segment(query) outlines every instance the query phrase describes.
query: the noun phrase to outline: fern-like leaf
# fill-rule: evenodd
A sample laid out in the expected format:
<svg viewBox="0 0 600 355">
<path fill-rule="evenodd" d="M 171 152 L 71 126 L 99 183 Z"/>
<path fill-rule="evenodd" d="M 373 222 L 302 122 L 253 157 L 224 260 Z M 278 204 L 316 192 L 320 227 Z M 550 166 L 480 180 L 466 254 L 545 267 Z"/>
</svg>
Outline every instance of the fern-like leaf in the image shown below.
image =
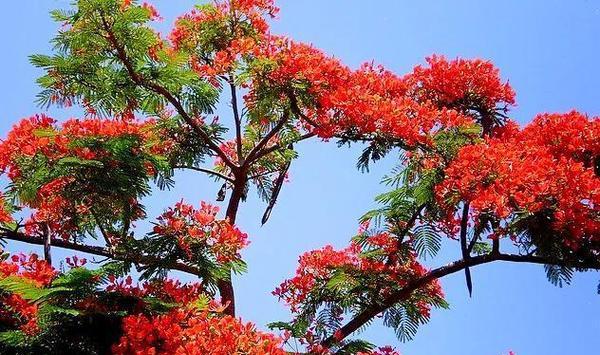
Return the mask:
<svg viewBox="0 0 600 355">
<path fill-rule="evenodd" d="M 413 244 L 414 248 L 418 255 L 424 259 L 431 258 L 435 257 L 441 248 L 442 236 L 438 233 L 436 229 L 431 226 L 427 225 L 420 225 L 415 227 L 413 233 Z"/>
</svg>

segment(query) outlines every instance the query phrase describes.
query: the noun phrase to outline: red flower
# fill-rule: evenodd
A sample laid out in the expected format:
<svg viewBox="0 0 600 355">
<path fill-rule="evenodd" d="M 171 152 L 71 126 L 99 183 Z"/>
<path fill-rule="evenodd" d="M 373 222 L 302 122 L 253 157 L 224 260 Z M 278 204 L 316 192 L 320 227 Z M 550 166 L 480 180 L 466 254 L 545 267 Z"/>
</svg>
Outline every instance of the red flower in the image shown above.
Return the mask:
<svg viewBox="0 0 600 355">
<path fill-rule="evenodd" d="M 247 235 L 231 224 L 226 220 L 217 220 L 218 207 L 202 202 L 199 210 L 180 201 L 172 208 L 163 213 L 158 219 L 158 223 L 154 228 L 154 233 L 167 238 L 175 238 L 180 248 L 189 258 L 193 257 L 192 248 L 200 248 L 218 263 L 228 263 L 240 257 L 239 252 L 248 244 Z"/>
<path fill-rule="evenodd" d="M 48 286 L 58 273 L 49 264 L 42 260 L 41 261 L 35 253 L 28 256 L 22 254 L 11 256 L 11 261 L 7 261 L 0 263 L 0 279 L 11 277 L 21 277 L 35 284 L 39 287 Z M 17 294 L 3 293 L 0 297 L 0 319 L 23 331 L 29 335 L 34 335 L 39 329 L 37 323 L 37 318 L 38 306 L 27 301 Z"/>
<path fill-rule="evenodd" d="M 589 241 L 596 242 L 600 233 L 600 220 L 597 215 L 600 204 L 600 178 L 595 171 L 594 162 L 600 154 L 600 126 L 598 118 L 590 119 L 576 111 L 565 114 L 544 114 L 538 116 L 521 131 L 512 123 L 480 144 L 464 146 L 459 152 L 456 158 L 445 170 L 446 180 L 436 188 L 439 203 L 446 206 L 449 220 L 453 218 L 455 204 L 461 201 L 470 201 L 473 219 L 484 213 L 490 213 L 498 219 L 509 221 L 519 213 L 551 213 L 551 227 L 562 239 L 565 245 L 576 250 L 578 246 Z M 496 234 L 506 235 L 501 229 Z"/>
<path fill-rule="evenodd" d="M 154 21 L 155 20 L 162 20 L 162 18 L 159 13 L 154 6 L 146 2 L 144 2 L 141 6 L 149 12 L 150 20 Z"/>
<path fill-rule="evenodd" d="M 119 343 L 113 346 L 113 353 L 118 354 L 209 354 L 222 355 L 237 354 L 270 355 L 287 354 L 281 347 L 281 340 L 272 335 L 258 331 L 254 325 L 249 323 L 244 324 L 239 320 L 229 316 L 220 317 L 206 313 L 187 311 L 180 309 L 167 314 L 151 318 L 142 315 L 126 317 L 123 322 L 124 334 Z"/>
<path fill-rule="evenodd" d="M 401 286 L 411 279 L 420 277 L 428 272 L 416 259 L 416 255 L 412 254 L 409 259 L 399 262 L 397 256 L 397 240 L 386 232 L 367 237 L 366 244 L 376 247 L 395 261 L 390 263 L 382 258 L 376 259 L 367 257 L 363 254 L 360 246 L 354 242 L 345 249 L 337 251 L 331 246 L 326 246 L 321 249 L 304 253 L 299 260 L 299 264 L 294 277 L 283 282 L 273 293 L 288 304 L 292 312 L 297 312 L 302 307 L 303 303 L 314 291 L 324 287 L 333 275 L 336 269 L 342 269 L 348 272 L 371 277 L 378 277 L 387 283 Z M 439 282 L 434 281 L 424 288 L 433 296 L 444 297 Z M 424 306 L 422 310 L 425 315 L 429 312 L 429 306 Z"/>
</svg>

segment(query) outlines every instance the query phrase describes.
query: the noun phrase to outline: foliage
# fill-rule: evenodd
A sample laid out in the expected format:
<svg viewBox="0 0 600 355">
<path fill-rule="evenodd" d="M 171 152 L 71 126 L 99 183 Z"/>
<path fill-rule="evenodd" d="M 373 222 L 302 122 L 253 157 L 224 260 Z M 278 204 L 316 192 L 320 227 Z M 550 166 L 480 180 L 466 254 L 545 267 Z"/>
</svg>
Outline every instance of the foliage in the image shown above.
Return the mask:
<svg viewBox="0 0 600 355">
<path fill-rule="evenodd" d="M 285 348 L 319 354 L 398 354 L 390 347 L 379 348 L 350 334 L 367 327 L 378 314 L 402 341 L 411 340 L 436 308 L 448 308 L 438 278 L 464 269 L 469 291 L 473 290 L 470 267 L 499 260 L 544 263 L 549 281 L 561 287 L 570 282 L 575 271 L 600 268 L 600 119 L 576 112 L 537 115 L 525 128 L 508 118 L 516 93 L 491 62 L 478 59 L 449 59 L 434 55 L 402 77 L 372 62 L 353 69 L 310 45 L 272 34 L 268 22 L 279 12 L 272 0 L 216 0 L 199 6 L 180 17 L 167 37 L 155 31 L 152 23 L 161 17 L 152 5 L 131 0 L 75 0 L 71 9 L 52 11 L 52 17 L 62 25 L 53 42 L 53 54 L 31 56 L 31 63 L 41 69 L 39 105 L 83 106 L 86 118 L 59 122 L 43 114 L 19 121 L 0 144 L 0 168 L 8 183 L 0 199 L 0 241 L 16 240 L 44 246 L 44 260 L 34 255 L 4 255 L 0 267 L 0 352 L 35 353 L 281 354 Z M 254 189 L 266 204 L 261 223 L 267 223 L 286 181 L 300 142 L 313 137 L 364 147 L 356 166 L 366 172 L 373 163 L 399 152 L 397 167 L 382 181 L 390 190 L 376 197 L 377 208 L 363 215 L 359 231 L 346 248 L 324 247 L 301 255 L 296 273 L 273 292 L 291 308 L 292 320 L 270 324 L 281 332 L 281 338 L 236 319 L 231 275 L 246 271 L 241 252 L 249 238 L 235 224 L 240 205 Z M 181 201 L 158 217 L 152 230 L 142 235 L 134 223 L 147 220 L 143 200 L 154 188 L 172 188 L 176 169 L 204 172 L 223 184 L 216 199 L 229 201 L 221 219 L 215 206 L 203 201 L 198 208 Z M 85 258 L 68 259 L 69 270 L 56 271 L 49 261 L 56 246 L 107 258 L 94 268 L 84 268 Z M 422 262 L 434 259 L 444 246 L 459 243 L 462 259 L 430 271 Z M 216 116 L 216 106 L 228 94 L 232 111 L 228 126 Z M 202 283 L 187 285 L 169 279 L 173 270 L 194 275 Z M 518 253 L 507 254 L 500 250 L 501 241 Z"/>
</svg>

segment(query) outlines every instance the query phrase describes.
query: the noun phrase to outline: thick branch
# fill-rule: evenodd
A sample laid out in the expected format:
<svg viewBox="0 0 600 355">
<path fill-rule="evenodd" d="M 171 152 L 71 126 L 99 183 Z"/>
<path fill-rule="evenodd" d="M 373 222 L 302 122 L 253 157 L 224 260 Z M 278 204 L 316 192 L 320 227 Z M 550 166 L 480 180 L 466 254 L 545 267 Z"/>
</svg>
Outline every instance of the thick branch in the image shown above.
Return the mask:
<svg viewBox="0 0 600 355">
<path fill-rule="evenodd" d="M 139 265 L 148 265 L 157 263 L 162 261 L 150 256 L 113 252 L 108 249 L 103 247 L 78 244 L 60 239 L 52 239 L 52 246 L 55 247 L 77 251 L 93 255 L 120 261 L 130 261 Z M 26 234 L 5 229 L 0 230 L 0 238 L 36 245 L 45 245 L 45 238 L 41 236 L 31 236 Z M 183 263 L 177 262 L 167 266 L 170 269 L 180 271 L 197 276 L 201 274 L 198 268 Z"/>
<path fill-rule="evenodd" d="M 43 227 L 43 231 L 44 251 L 44 259 L 47 263 L 51 265 L 52 264 L 51 247 L 52 242 L 51 237 L 48 226 L 45 224 L 41 227 Z"/>
<path fill-rule="evenodd" d="M 109 249 L 112 248 L 112 243 L 109 237 L 109 235 L 105 229 L 102 224 L 102 222 L 94 212 L 93 209 L 90 209 L 90 212 L 96 223 L 105 242 Z"/>
<path fill-rule="evenodd" d="M 238 173 L 235 178 L 231 195 L 226 212 L 226 217 L 231 224 L 235 224 L 239 205 L 244 195 L 246 187 L 246 178 L 245 173 Z M 219 280 L 218 285 L 219 293 L 221 297 L 221 302 L 228 305 L 224 312 L 228 315 L 235 316 L 235 294 L 231 278 L 231 271 L 228 279 Z"/>
<path fill-rule="evenodd" d="M 316 128 L 318 127 L 318 124 L 310 119 L 310 118 L 303 113 L 299 106 L 298 100 L 297 99 L 293 92 L 288 92 L 287 94 L 288 98 L 290 101 L 290 107 L 292 111 L 293 114 L 301 118 L 311 125 L 312 126 Z"/>
<path fill-rule="evenodd" d="M 401 248 L 403 239 L 405 238 L 408 233 L 413 227 L 423 211 L 427 206 L 427 204 L 421 204 L 414 212 L 408 221 L 406 221 L 406 224 L 398 236 L 398 248 Z"/>
<path fill-rule="evenodd" d="M 408 283 L 406 287 L 394 293 L 386 298 L 381 302 L 370 307 L 361 312 L 336 332 L 336 336 L 331 336 L 322 342 L 323 346 L 328 347 L 336 342 L 345 338 L 364 325 L 369 321 L 387 309 L 400 302 L 407 300 L 411 296 L 412 292 L 426 285 L 434 280 L 460 271 L 466 268 L 497 261 L 504 261 L 522 263 L 526 263 L 563 266 L 581 269 L 600 269 L 600 262 L 572 262 L 531 255 L 503 254 L 496 254 L 495 253 L 471 257 L 467 260 L 462 259 L 433 270 L 423 276 Z"/>
</svg>

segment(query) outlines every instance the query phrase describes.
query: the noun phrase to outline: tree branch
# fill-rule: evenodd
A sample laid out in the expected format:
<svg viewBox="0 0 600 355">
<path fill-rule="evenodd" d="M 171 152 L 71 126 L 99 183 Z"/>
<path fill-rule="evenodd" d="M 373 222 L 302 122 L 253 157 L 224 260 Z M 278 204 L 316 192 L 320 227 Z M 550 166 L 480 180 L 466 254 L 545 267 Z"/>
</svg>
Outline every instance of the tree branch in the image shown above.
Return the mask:
<svg viewBox="0 0 600 355">
<path fill-rule="evenodd" d="M 328 347 L 345 338 L 360 328 L 373 318 L 397 303 L 406 300 L 411 296 L 413 291 L 426 285 L 434 280 L 460 271 L 466 268 L 498 261 L 505 261 L 510 262 L 565 266 L 580 269 L 600 269 L 600 261 L 590 262 L 584 262 L 557 260 L 539 256 L 511 254 L 497 254 L 492 253 L 473 257 L 466 260 L 462 259 L 430 271 L 423 276 L 408 283 L 406 287 L 392 294 L 380 302 L 369 307 L 362 311 L 342 327 L 332 336 L 324 340 L 321 345 Z"/>
<path fill-rule="evenodd" d="M 318 125 L 303 113 L 299 106 L 298 101 L 296 97 L 293 92 L 288 92 L 287 94 L 288 98 L 290 101 L 290 106 L 293 114 L 301 118 L 307 122 L 312 126 L 316 128 L 318 127 Z"/>
<path fill-rule="evenodd" d="M 77 251 L 93 255 L 120 261 L 130 261 L 138 265 L 148 265 L 158 263 L 163 261 L 151 256 L 112 252 L 111 250 L 103 247 L 78 244 L 61 239 L 52 239 L 52 246 L 65 249 Z M 0 228 L 0 238 L 5 239 L 22 242 L 34 245 L 45 246 L 45 238 L 41 236 L 32 236 L 16 231 Z M 202 273 L 198 268 L 180 262 L 176 262 L 168 266 L 169 269 L 180 271 L 197 276 Z"/>
<path fill-rule="evenodd" d="M 94 211 L 92 207 L 90 210 L 91 215 L 94 219 L 95 220 L 99 230 L 108 248 L 111 249 L 112 247 L 112 243 L 109 237 L 109 235 L 105 229 L 102 224 L 102 222 L 98 217 Z M 124 234 L 128 231 L 124 231 L 123 235 Z"/>
<path fill-rule="evenodd" d="M 284 147 L 279 144 L 275 144 L 275 145 L 268 147 L 257 153 L 254 159 L 254 160 L 258 160 L 265 156 L 283 148 Z M 311 132 L 303 135 L 298 139 L 293 142 L 293 143 L 297 143 L 299 142 L 313 137 L 316 136 L 316 133 Z"/>
<path fill-rule="evenodd" d="M 48 225 L 44 223 L 42 226 L 43 230 L 44 252 L 44 259 L 47 263 L 51 265 L 52 263 L 51 246 L 52 242 L 50 233 Z"/>
<path fill-rule="evenodd" d="M 286 163 L 285 167 L 281 170 L 275 182 L 270 198 L 268 205 L 264 213 L 261 221 L 262 225 L 266 224 L 270 216 L 279 196 L 282 187 L 285 180 L 286 175 L 290 168 L 291 164 L 291 160 Z M 291 146 L 290 149 L 294 149 Z"/>
<path fill-rule="evenodd" d="M 105 18 L 101 12 L 101 18 L 104 29 L 107 33 L 109 42 L 115 49 L 117 57 L 122 63 L 133 82 L 138 85 L 146 88 L 164 97 L 168 102 L 172 104 L 187 124 L 198 134 L 211 150 L 219 156 L 228 167 L 233 168 L 237 167 L 211 138 L 206 132 L 187 112 L 177 98 L 166 89 L 155 83 L 146 81 L 140 74 L 136 72 L 123 46 L 118 41 Z"/>
<path fill-rule="evenodd" d="M 235 181 L 230 177 L 216 171 L 209 169 L 200 167 L 190 166 L 180 165 L 176 165 L 172 167 L 175 169 L 187 169 L 205 173 L 211 175 L 218 177 L 227 181 L 231 182 Z"/>
<path fill-rule="evenodd" d="M 475 228 L 473 237 L 469 243 L 467 250 L 469 254 L 472 252 L 476 244 L 479 239 L 480 235 L 480 231 L 476 228 Z"/>
<path fill-rule="evenodd" d="M 245 162 L 244 167 L 256 160 L 256 157 L 261 150 L 269 141 L 272 138 L 281 130 L 290 117 L 289 111 L 285 110 L 281 118 L 277 122 L 275 126 L 261 139 L 257 145 L 253 147 L 251 151 L 249 152 Z"/>
<path fill-rule="evenodd" d="M 247 178 L 244 173 L 242 174 L 237 170 L 235 178 L 235 182 L 233 183 L 233 187 L 226 212 L 226 217 L 231 224 L 235 224 L 239 205 L 245 193 Z M 227 305 L 224 313 L 231 316 L 235 316 L 235 294 L 231 278 L 231 272 L 230 270 L 228 279 L 223 279 L 219 280 L 217 285 L 221 299 L 222 304 Z"/>
<path fill-rule="evenodd" d="M 467 243 L 467 236 L 469 216 L 469 210 L 470 206 L 469 202 L 465 202 L 463 206 L 460 228 L 460 236 L 461 252 L 463 260 L 470 260 L 470 254 L 469 249 Z M 464 268 L 467 287 L 470 298 L 472 295 L 472 282 L 470 269 L 468 266 Z"/>
<path fill-rule="evenodd" d="M 244 160 L 242 149 L 242 145 L 241 118 L 239 112 L 238 105 L 236 88 L 233 76 L 232 74 L 228 80 L 230 88 L 231 94 L 231 101 L 234 119 L 235 123 L 236 141 L 237 152 L 238 158 L 238 164 L 241 165 L 243 164 Z"/>
</svg>

